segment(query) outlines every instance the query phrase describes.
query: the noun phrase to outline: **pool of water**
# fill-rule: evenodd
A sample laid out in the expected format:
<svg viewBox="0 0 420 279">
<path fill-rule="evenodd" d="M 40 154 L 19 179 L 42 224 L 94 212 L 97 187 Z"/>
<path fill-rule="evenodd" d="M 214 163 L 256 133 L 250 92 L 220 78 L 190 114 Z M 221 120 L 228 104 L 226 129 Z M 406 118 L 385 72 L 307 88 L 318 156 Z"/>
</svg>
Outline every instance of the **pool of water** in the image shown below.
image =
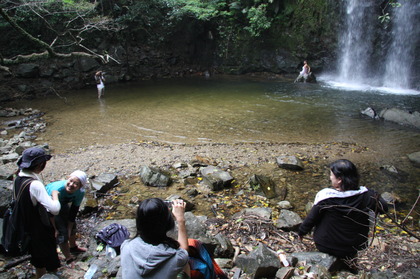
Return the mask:
<svg viewBox="0 0 420 279">
<path fill-rule="evenodd" d="M 265 141 L 286 143 L 291 142 L 313 143 L 342 141 L 359 143 L 381 151 L 396 154 L 403 152 L 414 152 L 420 150 L 420 135 L 419 130 L 381 121 L 375 121 L 361 115 L 360 111 L 370 106 L 378 110 L 389 107 L 396 107 L 413 111 L 420 111 L 420 95 L 394 93 L 371 89 L 345 89 L 324 84 L 295 84 L 287 80 L 266 80 L 232 77 L 205 78 L 147 81 L 146 82 L 107 85 L 105 98 L 98 100 L 95 88 L 71 92 L 43 99 L 19 102 L 19 107 L 34 107 L 46 112 L 45 117 L 49 124 L 46 133 L 41 135 L 39 141 L 46 142 L 57 152 L 90 145 L 119 143 L 131 141 L 155 141 L 171 143 L 228 143 Z"/>
</svg>

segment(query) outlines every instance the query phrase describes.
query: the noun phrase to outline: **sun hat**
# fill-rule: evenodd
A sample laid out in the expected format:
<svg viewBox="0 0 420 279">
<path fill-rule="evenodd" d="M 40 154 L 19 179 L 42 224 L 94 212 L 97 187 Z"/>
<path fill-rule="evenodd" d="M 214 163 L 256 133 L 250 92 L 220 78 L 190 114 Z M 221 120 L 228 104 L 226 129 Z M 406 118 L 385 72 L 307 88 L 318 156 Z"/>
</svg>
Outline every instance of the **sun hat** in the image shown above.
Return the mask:
<svg viewBox="0 0 420 279">
<path fill-rule="evenodd" d="M 77 170 L 73 172 L 72 172 L 69 177 L 71 177 L 73 176 L 78 178 L 82 185 L 82 187 L 85 187 L 88 182 L 88 178 L 86 173 L 82 171 L 78 170 Z"/>
<path fill-rule="evenodd" d="M 45 150 L 39 147 L 32 147 L 25 150 L 24 151 L 20 159 L 18 160 L 17 164 L 21 170 L 22 169 L 30 168 L 39 164 L 47 161 L 51 159 L 51 155 L 46 154 Z"/>
</svg>

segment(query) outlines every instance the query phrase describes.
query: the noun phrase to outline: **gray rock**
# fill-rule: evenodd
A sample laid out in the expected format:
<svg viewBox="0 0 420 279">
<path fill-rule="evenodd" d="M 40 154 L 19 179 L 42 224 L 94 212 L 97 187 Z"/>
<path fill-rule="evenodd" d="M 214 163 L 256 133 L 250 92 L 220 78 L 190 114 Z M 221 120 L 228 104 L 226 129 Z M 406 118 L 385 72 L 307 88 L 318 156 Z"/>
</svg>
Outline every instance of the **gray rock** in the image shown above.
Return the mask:
<svg viewBox="0 0 420 279">
<path fill-rule="evenodd" d="M 305 206 L 305 212 L 308 213 L 310 212 L 314 204 L 313 202 L 308 202 Z"/>
<path fill-rule="evenodd" d="M 400 124 L 401 125 L 411 126 L 420 129 L 420 113 L 416 111 L 414 112 L 410 112 L 406 111 L 396 108 L 386 108 L 381 111 L 379 115 L 382 118 L 387 121 L 389 121 Z"/>
<path fill-rule="evenodd" d="M 360 114 L 365 115 L 373 119 L 378 120 L 379 120 L 379 116 L 378 115 L 374 109 L 370 107 L 369 107 L 364 110 L 360 112 L 362 113 Z"/>
<path fill-rule="evenodd" d="M 295 156 L 280 156 L 276 158 L 276 161 L 279 167 L 290 170 L 303 170 L 303 165 L 300 159 Z"/>
<path fill-rule="evenodd" d="M 18 160 L 19 156 L 19 154 L 14 152 L 12 153 L 11 153 L 4 155 L 0 157 L 0 161 L 4 164 L 6 164 L 10 162 L 14 162 Z"/>
<path fill-rule="evenodd" d="M 214 191 L 220 190 L 231 185 L 232 180 L 233 182 L 233 177 L 226 171 L 224 171 L 216 167 L 212 166 L 208 166 L 200 169 L 203 179 L 202 183 Z"/>
<path fill-rule="evenodd" d="M 399 198 L 394 194 L 389 192 L 385 192 L 381 194 L 381 196 L 386 202 L 390 204 L 393 204 L 399 201 L 398 200 Z"/>
<path fill-rule="evenodd" d="M 170 185 L 171 181 L 170 177 L 162 173 L 158 170 L 154 168 L 150 168 L 146 166 L 141 166 L 139 174 L 141 179 L 144 184 L 148 186 L 162 187 L 166 187 Z"/>
<path fill-rule="evenodd" d="M 261 218 L 266 219 L 271 219 L 272 213 L 272 208 L 260 207 L 258 208 L 246 208 L 237 213 L 232 216 L 233 219 L 240 218 L 240 216 L 249 215 L 255 215 Z"/>
<path fill-rule="evenodd" d="M 21 77 L 28 78 L 34 78 L 39 76 L 39 65 L 30 63 L 25 63 L 23 64 L 19 64 L 18 68 L 17 66 L 16 74 Z"/>
<path fill-rule="evenodd" d="M 283 209 L 280 213 L 276 226 L 279 228 L 287 231 L 296 230 L 302 222 L 302 220 L 300 216 L 296 213 L 288 210 Z"/>
<path fill-rule="evenodd" d="M 118 179 L 118 178 L 115 174 L 107 173 L 103 173 L 98 176 L 91 179 L 90 178 L 91 186 L 99 193 L 106 193 L 106 192 L 119 184 Z"/>
<path fill-rule="evenodd" d="M 287 279 L 292 278 L 292 277 L 294 274 L 294 268 L 292 267 L 281 267 L 277 272 L 275 276 L 276 279 Z"/>
<path fill-rule="evenodd" d="M 419 167 L 420 167 L 420 150 L 419 152 L 415 152 L 407 155 L 409 159 L 413 164 L 414 166 Z"/>
<path fill-rule="evenodd" d="M 237 257 L 234 264 L 238 267 L 253 278 L 270 278 L 274 277 L 277 271 L 281 266 L 280 261 L 277 254 L 273 251 L 268 248 L 264 244 L 260 243 L 257 249 L 254 250 L 247 255 L 242 254 Z"/>
<path fill-rule="evenodd" d="M 281 209 L 292 209 L 293 207 L 289 201 L 281 201 L 277 203 L 278 207 Z"/>
<path fill-rule="evenodd" d="M 333 270 L 333 266 L 337 259 L 333 256 L 329 255 L 325 253 L 317 252 L 296 252 L 291 254 L 292 257 L 297 259 L 298 262 L 305 262 L 306 267 L 307 266 L 311 266 L 311 270 L 316 268 L 317 265 L 323 266 L 327 268 L 327 269 L 331 271 Z"/>
<path fill-rule="evenodd" d="M 255 190 L 261 190 L 263 191 L 265 196 L 269 199 L 277 197 L 276 189 L 276 185 L 272 179 L 266 176 L 258 175 L 254 174 L 249 180 L 250 186 Z"/>
</svg>

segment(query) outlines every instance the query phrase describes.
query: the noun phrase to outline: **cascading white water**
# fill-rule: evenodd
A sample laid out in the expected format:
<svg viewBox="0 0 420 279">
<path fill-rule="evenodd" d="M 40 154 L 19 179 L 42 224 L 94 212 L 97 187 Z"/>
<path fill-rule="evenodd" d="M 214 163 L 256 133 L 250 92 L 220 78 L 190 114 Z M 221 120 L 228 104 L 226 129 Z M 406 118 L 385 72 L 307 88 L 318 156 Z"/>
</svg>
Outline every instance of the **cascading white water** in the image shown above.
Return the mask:
<svg viewBox="0 0 420 279">
<path fill-rule="evenodd" d="M 409 1 L 401 1 L 401 7 L 394 9 L 393 25 L 392 36 L 392 42 L 390 46 L 385 64 L 385 72 L 383 82 L 384 86 L 388 87 L 405 88 L 409 88 L 410 84 L 410 76 L 413 69 L 414 55 L 415 50 L 420 34 L 420 27 L 415 24 L 416 19 L 419 15 L 420 11 L 420 2 L 417 0 L 413 1 Z"/>
<path fill-rule="evenodd" d="M 340 35 L 339 46 L 338 72 L 335 81 L 341 83 L 363 85 L 378 87 L 386 87 L 404 89 L 409 89 L 414 64 L 415 52 L 420 36 L 420 29 L 418 25 L 419 19 L 420 4 L 419 0 L 399 0 L 400 7 L 392 8 L 391 15 L 391 25 L 392 27 L 390 43 L 385 50 L 374 49 L 379 45 L 373 42 L 378 39 L 378 35 L 375 29 L 379 22 L 378 15 L 374 12 L 378 10 L 378 2 L 373 0 L 345 0 L 345 17 L 342 31 Z M 374 54 L 378 51 L 384 53 L 383 61 L 372 61 Z"/>
<path fill-rule="evenodd" d="M 361 83 L 365 80 L 368 69 L 369 58 L 373 40 L 372 38 L 373 34 L 372 22 L 373 18 L 372 14 L 372 6 L 367 0 L 346 0 L 346 7 L 344 31 L 341 33 L 339 45 L 340 47 L 339 56 L 340 58 L 338 62 L 339 66 L 339 75 L 338 79 L 350 83 Z"/>
</svg>

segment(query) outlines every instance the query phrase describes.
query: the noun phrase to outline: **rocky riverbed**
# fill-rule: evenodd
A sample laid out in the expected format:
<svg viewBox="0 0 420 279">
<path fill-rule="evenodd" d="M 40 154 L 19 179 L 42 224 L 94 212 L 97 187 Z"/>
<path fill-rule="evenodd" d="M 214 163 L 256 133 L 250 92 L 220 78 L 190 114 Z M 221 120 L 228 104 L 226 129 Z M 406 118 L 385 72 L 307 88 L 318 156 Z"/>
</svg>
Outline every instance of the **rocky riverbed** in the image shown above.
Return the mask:
<svg viewBox="0 0 420 279">
<path fill-rule="evenodd" d="M 120 219 L 134 216 L 122 210 L 135 195 L 139 200 L 152 196 L 159 196 L 164 198 L 170 194 L 176 193 L 194 203 L 197 208 L 192 212 L 197 215 L 204 214 L 226 224 L 219 227 L 234 241 L 239 236 L 229 228 L 235 227 L 235 221 L 229 225 L 231 216 L 244 208 L 268 206 L 275 209 L 278 200 L 265 198 L 259 193 L 252 192 L 247 181 L 254 173 L 271 177 L 278 187 L 286 190 L 285 197 L 293 206 L 295 211 L 304 217 L 304 208 L 307 202 L 312 201 L 317 191 L 329 185 L 326 165 L 339 158 L 346 158 L 354 162 L 361 172 L 363 184 L 385 191 L 394 192 L 398 200 L 398 206 L 409 208 L 413 203 L 417 194 L 414 186 L 420 179 L 418 169 L 410 161 L 404 153 L 389 159 L 369 147 L 358 143 L 330 142 L 313 144 L 297 143 L 271 143 L 267 142 L 235 144 L 170 145 L 157 142 L 129 142 L 111 145 L 97 145 L 80 148 L 63 153 L 54 153 L 54 147 L 49 148 L 53 156 L 43 173 L 45 183 L 63 178 L 77 168 L 86 171 L 92 178 L 104 173 L 112 173 L 120 178 L 120 186 L 99 203 L 100 211 L 80 217 L 81 245 L 88 245 L 90 229 L 103 219 Z M 172 185 L 161 189 L 148 187 L 139 182 L 138 173 L 141 166 L 152 166 L 170 172 L 174 165 L 180 163 L 190 164 L 193 160 L 216 166 L 231 173 L 235 180 L 231 188 L 211 193 L 200 188 L 198 183 L 187 183 L 181 178 L 174 176 Z M 384 234 L 386 247 L 377 247 L 362 254 L 361 268 L 367 271 L 380 268 L 394 272 L 418 267 L 418 248 L 413 250 L 410 246 L 419 240 L 407 237 L 395 228 L 395 234 L 388 228 Z M 284 155 L 292 155 L 298 157 L 303 163 L 304 169 L 299 171 L 280 169 L 276 163 L 275 158 Z M 258 239 L 251 237 L 238 245 L 244 254 L 259 243 Z M 3 161 L 2 174 L 11 174 L 17 169 L 14 161 Z M 14 274 L 31 273 L 30 265 L 24 264 L 14 269 Z M 404 170 L 400 176 L 383 169 L 387 165 L 396 165 L 398 170 Z M 79 275 L 86 271 L 87 265 L 81 257 L 78 265 Z M 306 246 L 299 246 L 300 251 L 310 251 L 315 249 L 309 238 Z M 198 194 L 193 197 L 187 197 L 187 192 L 191 187 L 196 188 Z M 80 278 L 71 276 L 64 266 L 65 278 Z M 216 212 L 210 210 L 212 204 L 220 205 Z M 415 226 L 418 221 L 418 215 L 409 221 Z M 378 249 L 387 249 L 388 253 L 378 253 Z M 273 218 L 277 218 L 278 210 L 273 212 Z M 290 239 L 294 235 L 285 234 L 285 238 Z M 10 133 L 3 138 L 13 138 Z M 402 251 L 398 251 L 400 243 Z"/>
</svg>

